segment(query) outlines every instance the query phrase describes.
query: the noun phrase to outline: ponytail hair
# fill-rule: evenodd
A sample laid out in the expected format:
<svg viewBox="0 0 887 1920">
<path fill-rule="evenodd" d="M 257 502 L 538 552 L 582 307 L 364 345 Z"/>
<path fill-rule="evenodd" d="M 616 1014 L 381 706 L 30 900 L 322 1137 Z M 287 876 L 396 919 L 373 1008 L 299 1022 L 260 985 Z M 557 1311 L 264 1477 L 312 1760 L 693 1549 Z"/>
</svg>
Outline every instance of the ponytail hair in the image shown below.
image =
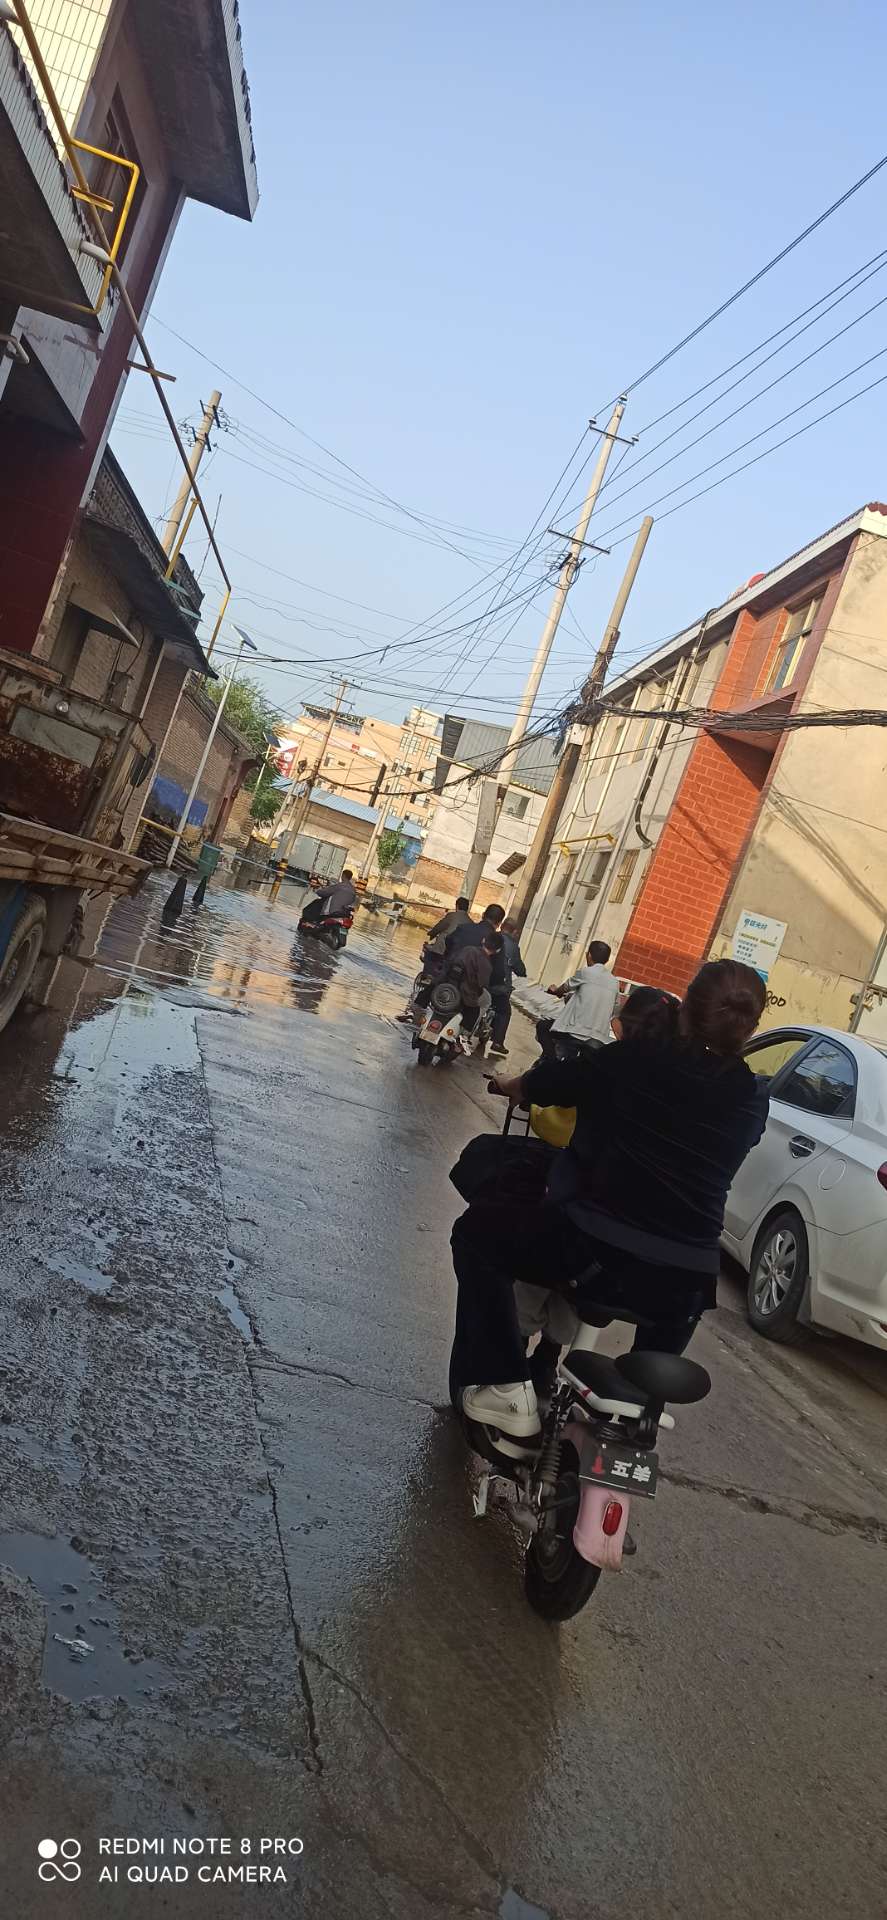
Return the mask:
<svg viewBox="0 0 887 1920">
<path fill-rule="evenodd" d="M 739 1056 L 759 1023 L 766 1003 L 766 987 L 760 975 L 746 964 L 727 958 L 703 964 L 689 985 L 681 1010 L 681 1022 L 686 1040 L 729 1059 Z"/>
</svg>

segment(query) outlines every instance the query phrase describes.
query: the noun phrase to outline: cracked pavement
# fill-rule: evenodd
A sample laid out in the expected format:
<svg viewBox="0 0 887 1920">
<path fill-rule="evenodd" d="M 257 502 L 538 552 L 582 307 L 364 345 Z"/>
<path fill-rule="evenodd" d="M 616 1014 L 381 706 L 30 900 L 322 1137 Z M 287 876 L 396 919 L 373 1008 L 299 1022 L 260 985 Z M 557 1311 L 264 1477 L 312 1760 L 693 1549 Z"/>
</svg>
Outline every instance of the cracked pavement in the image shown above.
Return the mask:
<svg viewBox="0 0 887 1920">
<path fill-rule="evenodd" d="M 7 1069 L 0 1118 L 5 1246 L 0 1309 L 0 1906 L 18 1919 L 188 1913 L 411 1920 L 660 1920 L 664 1914 L 882 1916 L 885 1860 L 882 1790 L 887 1663 L 882 1600 L 887 1540 L 887 1366 L 840 1341 L 784 1353 L 751 1334 L 734 1277 L 693 1345 L 715 1388 L 663 1438 L 661 1494 L 637 1514 L 638 1554 L 621 1577 L 603 1579 L 586 1613 L 560 1630 L 543 1626 L 522 1600 L 519 1544 L 502 1510 L 479 1526 L 471 1517 L 472 1464 L 444 1404 L 452 1299 L 447 1237 L 459 1204 L 445 1174 L 466 1138 L 499 1117 L 472 1062 L 448 1076 L 415 1073 L 403 1031 L 394 1025 L 417 936 L 363 915 L 344 956 L 302 952 L 294 933 L 298 899 L 220 890 L 163 936 L 159 884 L 106 919 L 93 968 L 66 969 L 55 1008 L 27 1016 L 0 1040 Z M 100 1836 L 303 1838 L 282 1885 L 146 1885 L 97 1882 Z M 79 1837 L 85 1871 L 77 1886 L 37 1881 L 37 1840 L 62 1832 Z M 72 1636 L 93 1646 L 83 1659 L 65 1650 Z"/>
</svg>

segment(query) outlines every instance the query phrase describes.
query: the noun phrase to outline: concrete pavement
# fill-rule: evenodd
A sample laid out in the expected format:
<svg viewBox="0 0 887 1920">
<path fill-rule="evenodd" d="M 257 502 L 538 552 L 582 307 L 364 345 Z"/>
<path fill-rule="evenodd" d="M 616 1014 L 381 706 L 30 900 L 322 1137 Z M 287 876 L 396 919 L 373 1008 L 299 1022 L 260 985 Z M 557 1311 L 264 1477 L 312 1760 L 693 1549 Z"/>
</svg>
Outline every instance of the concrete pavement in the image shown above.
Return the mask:
<svg viewBox="0 0 887 1920">
<path fill-rule="evenodd" d="M 458 1202 L 445 1173 L 466 1138 L 499 1118 L 474 1064 L 420 1075 L 394 1018 L 412 965 L 412 934 L 366 918 L 341 957 L 300 949 L 294 898 L 221 893 L 163 937 L 157 890 L 111 914 L 78 1000 L 27 1020 L 0 1040 L 8 1073 L 0 1124 L 5 1255 L 0 1293 L 0 1887 L 14 1916 L 162 1913 L 430 1917 L 499 1914 L 506 1920 L 658 1920 L 664 1914 L 877 1916 L 885 1912 L 883 1571 L 887 1530 L 887 1369 L 838 1342 L 786 1355 L 750 1333 L 734 1282 L 693 1346 L 716 1385 L 661 1446 L 666 1484 L 638 1517 L 638 1557 L 566 1628 L 545 1628 L 523 1602 L 519 1548 L 504 1515 L 471 1519 L 472 1464 L 443 1402 L 453 1293 L 446 1241 Z M 82 1846 L 78 1882 L 38 1880 L 38 1840 L 69 1835 Z M 196 1871 L 275 1862 L 285 1881 L 199 1881 Z M 165 1854 L 111 1856 L 97 1846 L 112 1837 L 164 1840 Z M 188 1880 L 129 1881 L 136 1870 L 186 1867 Z M 302 1839 L 301 1857 L 259 1848 Z"/>
</svg>

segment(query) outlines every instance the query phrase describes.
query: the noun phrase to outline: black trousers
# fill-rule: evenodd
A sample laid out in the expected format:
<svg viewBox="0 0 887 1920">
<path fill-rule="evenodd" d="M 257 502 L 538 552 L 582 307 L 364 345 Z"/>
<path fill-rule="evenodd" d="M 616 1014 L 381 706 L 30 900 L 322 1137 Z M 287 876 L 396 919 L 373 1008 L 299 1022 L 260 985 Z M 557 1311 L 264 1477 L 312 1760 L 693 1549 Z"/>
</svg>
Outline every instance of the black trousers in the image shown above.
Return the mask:
<svg viewBox="0 0 887 1920">
<path fill-rule="evenodd" d="M 596 1039 L 578 1040 L 569 1034 L 554 1031 L 553 1018 L 547 1018 L 538 1020 L 535 1029 L 536 1039 L 542 1050 L 543 1058 L 552 1060 L 557 1052 L 562 1058 L 573 1059 L 589 1055 L 598 1050 L 604 1043 Z"/>
<path fill-rule="evenodd" d="M 515 1280 L 562 1291 L 583 1319 L 603 1326 L 613 1319 L 633 1319 L 638 1324 L 635 1348 L 683 1353 L 706 1303 L 704 1281 L 675 1268 L 649 1266 L 582 1233 L 563 1209 L 549 1201 L 479 1199 L 456 1221 L 451 1238 L 458 1293 L 452 1373 L 459 1385 L 492 1385 L 531 1378 L 524 1341 L 519 1330 L 513 1290 Z"/>
<path fill-rule="evenodd" d="M 510 993 L 493 994 L 493 1013 L 492 1040 L 494 1047 L 503 1045 L 510 1022 L 512 1010 Z"/>
</svg>

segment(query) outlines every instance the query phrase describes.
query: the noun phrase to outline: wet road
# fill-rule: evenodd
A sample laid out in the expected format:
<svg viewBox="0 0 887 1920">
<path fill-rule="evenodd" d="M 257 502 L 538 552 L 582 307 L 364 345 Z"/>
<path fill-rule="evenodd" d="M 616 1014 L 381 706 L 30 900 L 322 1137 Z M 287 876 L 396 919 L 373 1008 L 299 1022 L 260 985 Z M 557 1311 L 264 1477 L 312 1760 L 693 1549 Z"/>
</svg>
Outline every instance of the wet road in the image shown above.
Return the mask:
<svg viewBox="0 0 887 1920">
<path fill-rule="evenodd" d="M 3 1037 L 0 1433 L 0 1891 L 12 1916 L 170 1913 L 523 1920 L 661 1920 L 662 1915 L 883 1915 L 887 1367 L 840 1341 L 788 1356 L 753 1338 L 732 1281 L 693 1349 L 714 1373 L 715 1391 L 662 1445 L 668 1484 L 638 1519 L 639 1555 L 574 1624 L 547 1629 L 525 1608 L 516 1544 L 504 1515 L 471 1519 L 472 1468 L 442 1402 L 453 1300 L 446 1240 L 458 1203 L 444 1173 L 466 1138 L 498 1117 L 472 1062 L 445 1077 L 415 1073 L 404 1033 L 394 1023 L 418 944 L 415 933 L 363 915 L 342 957 L 300 946 L 296 896 L 220 890 L 163 935 L 161 883 L 106 917 L 92 967 L 66 966 L 51 1009 L 26 1017 Z M 38 1840 L 78 1838 L 82 1878 L 38 1881 Z M 196 1872 L 275 1862 L 286 1882 L 198 1881 Z M 111 1856 L 99 1841 L 164 1839 L 165 1853 Z M 302 1857 L 259 1848 L 300 1837 Z"/>
</svg>

